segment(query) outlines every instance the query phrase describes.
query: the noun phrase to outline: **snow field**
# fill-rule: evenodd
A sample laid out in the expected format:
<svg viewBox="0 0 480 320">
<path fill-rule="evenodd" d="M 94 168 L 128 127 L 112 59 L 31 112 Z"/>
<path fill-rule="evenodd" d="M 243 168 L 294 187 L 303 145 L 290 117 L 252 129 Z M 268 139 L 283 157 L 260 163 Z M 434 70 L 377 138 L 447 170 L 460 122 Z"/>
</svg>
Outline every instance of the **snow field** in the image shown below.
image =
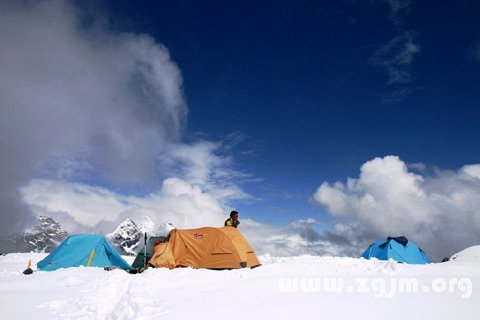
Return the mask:
<svg viewBox="0 0 480 320">
<path fill-rule="evenodd" d="M 0 319 L 129 319 L 242 319 L 246 317 L 261 319 L 374 319 L 387 316 L 391 319 L 477 319 L 480 302 L 480 261 L 474 256 L 480 251 L 476 249 L 447 263 L 424 265 L 407 265 L 389 261 L 369 260 L 352 258 L 311 256 L 283 257 L 259 256 L 263 266 L 257 268 L 219 271 L 185 268 L 172 270 L 164 269 L 149 269 L 142 274 L 132 275 L 120 270 L 106 271 L 100 268 L 75 268 L 63 269 L 53 272 L 36 272 L 28 277 L 21 273 L 26 267 L 29 258 L 33 266 L 46 254 L 11 254 L 0 257 Z M 414 279 L 418 284 L 418 290 L 413 292 L 403 292 L 399 289 L 402 279 Z"/>
</svg>

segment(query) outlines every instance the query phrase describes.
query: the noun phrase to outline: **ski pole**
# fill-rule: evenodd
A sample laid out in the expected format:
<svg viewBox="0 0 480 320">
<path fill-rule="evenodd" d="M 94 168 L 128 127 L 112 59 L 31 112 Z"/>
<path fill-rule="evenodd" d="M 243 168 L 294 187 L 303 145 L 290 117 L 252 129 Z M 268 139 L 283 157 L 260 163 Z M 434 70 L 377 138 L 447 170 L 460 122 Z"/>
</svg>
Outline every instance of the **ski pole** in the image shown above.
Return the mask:
<svg viewBox="0 0 480 320">
<path fill-rule="evenodd" d="M 144 240 L 144 268 L 148 267 L 147 266 L 147 234 L 145 231 Z"/>
</svg>

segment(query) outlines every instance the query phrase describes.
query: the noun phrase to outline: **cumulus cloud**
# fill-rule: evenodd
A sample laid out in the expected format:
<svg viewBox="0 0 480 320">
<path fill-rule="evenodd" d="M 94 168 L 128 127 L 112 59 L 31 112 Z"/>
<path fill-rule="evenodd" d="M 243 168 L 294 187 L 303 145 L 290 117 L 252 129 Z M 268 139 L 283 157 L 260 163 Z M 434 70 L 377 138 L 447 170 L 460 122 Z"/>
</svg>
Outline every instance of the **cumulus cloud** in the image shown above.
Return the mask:
<svg viewBox="0 0 480 320">
<path fill-rule="evenodd" d="M 241 222 L 241 230 L 255 249 L 257 253 L 264 254 L 271 254 L 279 256 L 311 255 L 346 256 L 357 256 L 356 246 L 352 246 L 347 237 L 334 230 L 323 230 L 322 225 L 315 218 L 297 220 L 285 225 L 273 225 L 260 223 L 249 219 Z"/>
<path fill-rule="evenodd" d="M 386 236 L 404 235 L 420 245 L 433 259 L 438 259 L 480 242 L 480 216 L 478 212 L 480 205 L 480 164 L 466 165 L 456 171 L 436 170 L 435 175 L 413 173 L 402 160 L 394 155 L 367 161 L 360 169 L 360 175 L 357 179 L 350 178 L 345 182 L 328 183 L 323 182 L 313 196 L 313 201 L 325 207 L 330 215 L 337 220 L 336 233 L 345 237 L 352 243 L 356 243 L 359 251 L 371 242 Z"/>
<path fill-rule="evenodd" d="M 229 203 L 234 200 L 249 200 L 253 198 L 231 180 L 240 174 L 232 168 L 231 158 L 218 153 L 219 143 L 202 141 L 191 145 L 179 144 L 171 145 L 165 155 L 169 160 L 164 165 L 173 175 L 163 180 L 161 187 L 143 196 L 125 195 L 99 186 L 62 180 L 38 179 L 32 181 L 22 189 L 23 198 L 37 214 L 46 214 L 55 218 L 70 232 L 75 232 L 92 230 L 102 233 L 111 232 L 119 222 L 127 218 L 139 221 L 146 215 L 158 224 L 169 222 L 180 228 L 192 228 L 206 225 L 221 226 L 230 207 Z"/>
<path fill-rule="evenodd" d="M 222 222 L 225 215 L 221 200 L 198 186 L 193 185 L 179 178 L 169 178 L 164 180 L 160 189 L 145 196 L 122 195 L 101 187 L 72 182 L 52 180 L 33 180 L 23 191 L 25 201 L 30 204 L 36 213 L 42 213 L 52 217 L 58 221 L 71 233 L 90 231 L 104 234 L 112 231 L 118 223 L 127 218 L 140 222 L 146 215 L 159 225 L 163 223 L 170 222 L 181 228 L 190 228 L 202 225 L 217 225 Z"/>
<path fill-rule="evenodd" d="M 0 162 L 0 214 L 2 218 L 1 232 L 11 231 L 29 217 L 29 212 L 19 197 L 19 188 L 26 185 L 32 177 L 53 177 L 70 180 L 95 180 L 104 184 L 123 186 L 138 182 L 147 183 L 157 174 L 157 159 L 167 145 L 179 139 L 187 111 L 183 98 L 181 73 L 170 57 L 167 49 L 149 36 L 113 32 L 96 17 L 85 20 L 85 13 L 69 1 L 1 1 L 0 6 L 0 69 L 2 73 L 0 80 L 0 136 L 0 151 L 2 155 Z"/>
</svg>

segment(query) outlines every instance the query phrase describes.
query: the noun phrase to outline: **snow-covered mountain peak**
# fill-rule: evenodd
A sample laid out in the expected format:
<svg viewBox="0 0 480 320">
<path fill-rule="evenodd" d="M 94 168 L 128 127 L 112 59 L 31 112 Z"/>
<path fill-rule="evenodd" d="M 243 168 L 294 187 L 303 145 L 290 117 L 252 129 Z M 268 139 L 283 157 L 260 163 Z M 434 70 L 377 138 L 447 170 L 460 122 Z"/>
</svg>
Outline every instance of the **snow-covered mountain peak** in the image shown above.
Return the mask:
<svg viewBox="0 0 480 320">
<path fill-rule="evenodd" d="M 147 216 L 143 216 L 139 224 L 135 223 L 132 219 L 128 218 L 121 222 L 113 232 L 107 235 L 107 239 L 120 249 L 122 250 L 124 254 L 135 255 L 143 242 L 145 232 L 149 235 L 155 235 L 156 226 L 151 219 Z"/>
<path fill-rule="evenodd" d="M 62 228 L 60 224 L 50 217 L 44 216 L 37 217 L 38 223 L 32 226 L 24 231 L 23 237 L 30 251 L 39 252 L 50 252 L 58 246 L 67 236 L 67 232 Z"/>
<path fill-rule="evenodd" d="M 139 227 L 143 232 L 152 235 L 150 234 L 155 234 L 156 226 L 154 222 L 149 217 L 145 215 L 146 216 L 143 216 L 141 220 L 138 224 Z"/>
</svg>

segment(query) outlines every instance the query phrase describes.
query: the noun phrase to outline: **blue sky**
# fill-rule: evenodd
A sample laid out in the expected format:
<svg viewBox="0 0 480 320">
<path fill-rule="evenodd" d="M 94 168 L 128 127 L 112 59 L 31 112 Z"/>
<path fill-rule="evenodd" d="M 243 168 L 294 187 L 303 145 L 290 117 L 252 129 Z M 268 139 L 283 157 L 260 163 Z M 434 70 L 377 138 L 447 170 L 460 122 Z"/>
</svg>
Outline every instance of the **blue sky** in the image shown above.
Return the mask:
<svg viewBox="0 0 480 320">
<path fill-rule="evenodd" d="M 480 154 L 479 149 L 480 125 L 480 3 L 476 1 L 403 1 L 399 0 L 341 1 L 88 1 L 51 0 L 20 2 L 6 0 L 0 3 L 0 69 L 10 76 L 0 77 L 0 149 L 3 157 L 0 161 L 0 213 L 5 222 L 0 228 L 2 233 L 31 224 L 32 216 L 43 214 L 56 218 L 69 232 L 110 233 L 125 217 L 140 221 L 147 215 L 158 224 L 170 222 L 182 228 L 221 224 L 233 207 L 239 211 L 244 232 L 260 253 L 358 255 L 367 245 L 381 237 L 401 234 L 414 239 L 437 259 L 480 242 Z"/>
<path fill-rule="evenodd" d="M 357 175 L 361 164 L 377 156 L 396 155 L 408 163 L 423 163 L 445 169 L 455 169 L 464 164 L 479 162 L 478 141 L 479 134 L 480 62 L 479 56 L 480 6 L 476 1 L 445 2 L 391 1 L 278 1 L 201 1 L 147 1 L 141 5 L 116 1 L 105 6 L 114 27 L 123 31 L 148 33 L 166 46 L 183 74 L 185 94 L 189 110 L 185 139 L 196 139 L 199 132 L 218 139 L 232 132 L 240 132 L 248 138 L 235 151 L 236 164 L 243 170 L 263 179 L 263 185 L 248 184 L 247 188 L 266 201 L 251 207 L 239 204 L 245 216 L 269 212 L 263 219 L 278 219 L 276 214 L 264 208 L 280 207 L 289 212 L 289 219 L 312 213 L 308 198 L 321 181 L 334 181 Z M 407 46 L 406 40 L 380 54 L 392 40 L 411 33 L 411 43 L 418 51 L 411 54 L 409 62 L 395 64 L 392 60 Z M 405 79 L 396 82 L 388 71 L 389 65 L 405 75 Z M 282 199 L 281 192 L 295 195 L 293 200 Z M 250 151 L 254 156 L 242 157 L 242 151 Z M 262 189 L 267 184 L 271 193 Z"/>
</svg>

